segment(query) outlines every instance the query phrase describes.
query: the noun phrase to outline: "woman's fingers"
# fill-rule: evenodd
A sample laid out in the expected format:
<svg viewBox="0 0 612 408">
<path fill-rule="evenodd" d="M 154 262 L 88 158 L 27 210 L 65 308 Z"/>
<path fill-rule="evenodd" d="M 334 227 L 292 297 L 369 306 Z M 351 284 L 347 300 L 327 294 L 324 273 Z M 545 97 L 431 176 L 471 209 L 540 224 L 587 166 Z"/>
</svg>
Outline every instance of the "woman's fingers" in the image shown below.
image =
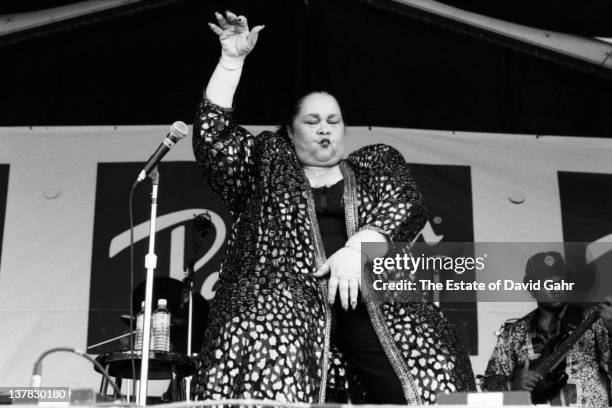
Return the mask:
<svg viewBox="0 0 612 408">
<path fill-rule="evenodd" d="M 212 23 L 208 23 L 209 26 L 214 33 L 219 36 L 220 35 L 223 33 L 223 30 L 218 26 Z"/>
<path fill-rule="evenodd" d="M 217 19 L 218 25 L 224 30 L 230 27 L 230 25 L 222 14 L 218 12 L 215 12 L 215 16 Z"/>
<path fill-rule="evenodd" d="M 256 43 L 258 38 L 258 34 L 261 29 L 257 31 L 256 32 L 254 28 L 247 36 L 247 41 L 250 47 L 254 47 Z"/>
<path fill-rule="evenodd" d="M 262 25 L 261 26 L 257 26 L 253 28 L 250 32 L 247 37 L 247 40 L 250 46 L 253 47 L 257 41 L 259 33 L 266 26 Z"/>
<path fill-rule="evenodd" d="M 349 282 L 349 294 L 350 304 L 353 310 L 355 310 L 357 305 L 359 292 L 359 281 L 356 279 L 351 279 Z"/>
<path fill-rule="evenodd" d="M 236 24 L 240 27 L 248 31 L 248 24 L 247 19 L 245 16 L 241 15 L 236 18 Z"/>
<path fill-rule="evenodd" d="M 230 11 L 226 11 L 225 14 L 226 19 L 229 24 L 235 24 L 237 19 L 238 18 L 236 14 L 235 14 Z"/>
<path fill-rule="evenodd" d="M 328 285 L 328 300 L 329 304 L 333 304 L 335 301 L 336 294 L 338 287 L 339 283 L 338 279 L 332 276 L 329 280 Z"/>
<path fill-rule="evenodd" d="M 347 280 L 343 279 L 339 281 L 339 288 L 338 286 L 341 305 L 344 311 L 348 310 L 349 304 L 349 283 Z"/>
<path fill-rule="evenodd" d="M 264 29 L 265 27 L 265 25 L 258 25 L 260 26 L 256 26 L 251 30 L 251 34 L 258 35 L 260 31 Z"/>
</svg>

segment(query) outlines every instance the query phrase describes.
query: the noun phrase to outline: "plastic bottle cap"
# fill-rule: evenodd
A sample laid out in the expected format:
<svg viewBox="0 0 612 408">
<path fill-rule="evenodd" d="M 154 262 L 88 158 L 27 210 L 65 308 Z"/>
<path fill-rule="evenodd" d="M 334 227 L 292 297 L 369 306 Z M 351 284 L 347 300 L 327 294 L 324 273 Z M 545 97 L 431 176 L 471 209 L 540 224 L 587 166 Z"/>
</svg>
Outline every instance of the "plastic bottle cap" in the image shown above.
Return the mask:
<svg viewBox="0 0 612 408">
<path fill-rule="evenodd" d="M 165 299 L 158 299 L 158 307 L 163 307 L 161 306 L 166 307 L 167 305 L 167 300 Z"/>
</svg>

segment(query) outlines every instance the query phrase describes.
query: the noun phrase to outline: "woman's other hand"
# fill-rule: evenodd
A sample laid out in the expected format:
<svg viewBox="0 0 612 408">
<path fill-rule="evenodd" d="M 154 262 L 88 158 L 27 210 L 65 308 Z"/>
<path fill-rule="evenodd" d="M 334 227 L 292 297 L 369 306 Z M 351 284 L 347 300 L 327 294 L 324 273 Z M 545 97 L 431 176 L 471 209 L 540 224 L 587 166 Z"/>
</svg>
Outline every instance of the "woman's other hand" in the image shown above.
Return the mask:
<svg viewBox="0 0 612 408">
<path fill-rule="evenodd" d="M 344 247 L 333 254 L 314 274 L 315 277 L 320 277 L 330 273 L 328 285 L 328 300 L 331 305 L 335 302 L 336 294 L 339 294 L 342 307 L 345 311 L 349 309 L 349 303 L 353 310 L 356 308 L 361 284 L 361 271 L 363 263 L 363 257 L 360 250 Z"/>
<path fill-rule="evenodd" d="M 225 16 L 218 12 L 215 12 L 216 19 L 218 24 L 209 23 L 211 30 L 218 35 L 222 48 L 222 58 L 226 58 L 238 60 L 243 60 L 254 48 L 258 38 L 259 33 L 264 27 L 263 25 L 257 26 L 249 30 L 246 17 L 242 16 L 238 16 L 230 11 L 226 11 Z"/>
</svg>

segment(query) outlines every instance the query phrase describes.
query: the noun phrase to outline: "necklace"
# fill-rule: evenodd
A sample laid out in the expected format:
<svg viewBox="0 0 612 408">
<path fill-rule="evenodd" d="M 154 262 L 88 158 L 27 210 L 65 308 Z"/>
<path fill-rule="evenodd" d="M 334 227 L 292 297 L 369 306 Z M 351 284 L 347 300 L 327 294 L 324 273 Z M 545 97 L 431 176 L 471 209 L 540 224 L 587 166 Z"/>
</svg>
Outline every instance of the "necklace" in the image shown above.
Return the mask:
<svg viewBox="0 0 612 408">
<path fill-rule="evenodd" d="M 314 177 L 318 177 L 329 172 L 332 167 L 325 167 L 303 166 L 304 171 L 307 175 L 308 176 Z"/>
<path fill-rule="evenodd" d="M 342 179 L 342 175 L 338 164 L 330 167 L 303 166 L 304 172 L 312 188 L 318 188 L 322 186 L 330 186 Z"/>
</svg>

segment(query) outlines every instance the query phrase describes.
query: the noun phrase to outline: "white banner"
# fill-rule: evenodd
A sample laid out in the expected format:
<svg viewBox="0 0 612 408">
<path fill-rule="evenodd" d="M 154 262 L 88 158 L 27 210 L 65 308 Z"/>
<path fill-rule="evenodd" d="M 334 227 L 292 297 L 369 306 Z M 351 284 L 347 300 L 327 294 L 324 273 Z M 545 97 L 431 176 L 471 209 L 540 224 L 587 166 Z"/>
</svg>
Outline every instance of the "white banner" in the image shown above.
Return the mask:
<svg viewBox="0 0 612 408">
<path fill-rule="evenodd" d="M 97 173 L 100 163 L 144 162 L 167 133 L 167 127 L 157 126 L 104 127 L 0 128 L 0 164 L 10 165 L 8 186 L 6 208 L 0 263 L 0 319 L 4 333 L 0 338 L 0 385 L 19 386 L 28 384 L 33 363 L 42 352 L 52 347 L 65 346 L 86 349 L 88 342 L 88 328 Z M 402 152 L 408 162 L 419 164 L 468 166 L 471 178 L 473 237 L 476 242 L 562 242 L 564 238 L 557 171 L 612 174 L 612 140 L 597 138 L 469 133 L 404 129 L 352 127 L 348 129 L 347 144 L 350 151 L 365 144 L 380 143 L 390 144 Z M 535 303 L 478 303 L 478 355 L 472 357 L 475 374 L 482 373 L 496 340 L 494 333 L 505 319 L 521 316 L 535 307 Z M 43 371 L 44 385 L 80 388 L 97 388 L 101 378 L 86 361 L 65 353 L 46 358 Z M 175 147 L 165 158 L 166 162 L 194 161 L 189 139 Z M 115 214 L 127 224 L 128 190 L 124 190 L 125 211 Z M 503 272 L 520 278 L 524 271 L 524 264 Z M 130 184 L 137 174 L 124 174 Z M 203 187 L 197 183 L 185 188 L 197 190 Z M 253 132 L 262 131 L 262 127 L 249 127 Z M 456 197 L 445 197 L 451 204 Z"/>
</svg>

